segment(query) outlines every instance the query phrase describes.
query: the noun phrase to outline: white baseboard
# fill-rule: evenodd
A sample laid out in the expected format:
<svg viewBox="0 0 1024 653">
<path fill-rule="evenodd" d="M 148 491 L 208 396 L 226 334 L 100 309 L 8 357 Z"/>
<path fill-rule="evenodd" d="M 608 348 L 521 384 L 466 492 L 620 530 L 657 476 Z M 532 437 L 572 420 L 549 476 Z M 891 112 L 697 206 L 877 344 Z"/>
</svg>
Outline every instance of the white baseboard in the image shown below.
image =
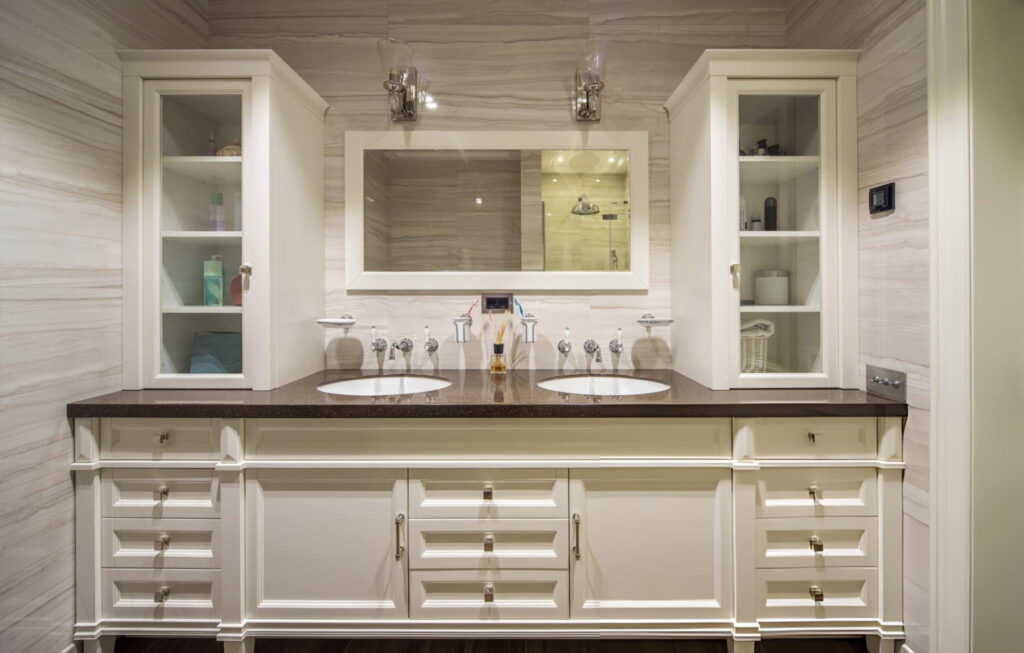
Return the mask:
<svg viewBox="0 0 1024 653">
<path fill-rule="evenodd" d="M 78 649 L 76 644 L 71 643 L 59 653 L 77 653 Z"/>
<path fill-rule="evenodd" d="M 901 647 L 899 653 L 914 653 L 914 651 L 904 643 Z"/>
</svg>

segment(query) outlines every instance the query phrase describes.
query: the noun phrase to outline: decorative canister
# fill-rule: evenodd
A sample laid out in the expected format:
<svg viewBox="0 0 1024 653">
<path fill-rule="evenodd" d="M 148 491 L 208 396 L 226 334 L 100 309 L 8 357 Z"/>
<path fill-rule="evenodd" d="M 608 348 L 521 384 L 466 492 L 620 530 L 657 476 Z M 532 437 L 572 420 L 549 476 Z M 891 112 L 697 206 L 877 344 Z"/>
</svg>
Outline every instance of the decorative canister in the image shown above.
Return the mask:
<svg viewBox="0 0 1024 653">
<path fill-rule="evenodd" d="M 756 305 L 789 305 L 789 272 L 785 270 L 769 269 L 755 272 L 754 277 L 754 297 Z"/>
</svg>

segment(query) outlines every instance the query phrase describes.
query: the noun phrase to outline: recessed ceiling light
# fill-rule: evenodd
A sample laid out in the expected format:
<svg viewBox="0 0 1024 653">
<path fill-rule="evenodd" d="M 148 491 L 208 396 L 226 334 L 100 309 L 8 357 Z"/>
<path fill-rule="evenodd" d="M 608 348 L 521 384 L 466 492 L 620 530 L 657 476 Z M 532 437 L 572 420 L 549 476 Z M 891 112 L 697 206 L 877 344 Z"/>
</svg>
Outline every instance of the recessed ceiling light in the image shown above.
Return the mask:
<svg viewBox="0 0 1024 653">
<path fill-rule="evenodd" d="M 559 156 L 557 159 L 558 162 L 564 162 L 564 158 L 563 156 Z"/>
<path fill-rule="evenodd" d="M 601 181 L 598 177 L 596 180 L 595 178 L 595 182 L 598 183 Z"/>
<path fill-rule="evenodd" d="M 615 162 L 615 157 L 613 156 L 608 158 L 608 162 Z"/>
<path fill-rule="evenodd" d="M 482 204 L 482 198 L 478 197 L 476 198 L 475 199 L 475 203 L 479 205 L 480 204 Z"/>
<path fill-rule="evenodd" d="M 552 181 L 555 183 L 557 183 L 558 179 L 557 178 L 553 178 Z"/>
</svg>

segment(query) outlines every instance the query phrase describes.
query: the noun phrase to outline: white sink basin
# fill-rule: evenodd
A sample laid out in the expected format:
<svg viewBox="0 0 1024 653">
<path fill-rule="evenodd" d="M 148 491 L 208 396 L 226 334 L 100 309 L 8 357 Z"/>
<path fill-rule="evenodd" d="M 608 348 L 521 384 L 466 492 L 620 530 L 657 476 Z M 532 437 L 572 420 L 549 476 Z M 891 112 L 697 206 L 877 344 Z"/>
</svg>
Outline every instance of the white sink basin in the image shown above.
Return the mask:
<svg viewBox="0 0 1024 653">
<path fill-rule="evenodd" d="M 555 392 L 573 394 L 611 396 L 635 395 L 655 393 L 669 390 L 670 386 L 660 382 L 638 378 L 618 376 L 572 376 L 566 377 L 554 378 L 539 382 L 538 386 L 543 389 Z"/>
<path fill-rule="evenodd" d="M 353 396 L 376 396 L 401 395 L 436 391 L 450 386 L 452 382 L 437 378 L 417 376 L 380 376 L 345 380 L 318 386 L 319 391 L 330 394 Z"/>
</svg>

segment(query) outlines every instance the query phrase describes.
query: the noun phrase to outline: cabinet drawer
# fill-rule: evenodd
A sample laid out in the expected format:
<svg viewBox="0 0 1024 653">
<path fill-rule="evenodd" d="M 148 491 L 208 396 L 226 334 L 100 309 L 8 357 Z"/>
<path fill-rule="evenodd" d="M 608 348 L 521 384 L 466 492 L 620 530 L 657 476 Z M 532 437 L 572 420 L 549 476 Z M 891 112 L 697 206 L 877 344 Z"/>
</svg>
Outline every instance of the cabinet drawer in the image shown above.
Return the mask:
<svg viewBox="0 0 1024 653">
<path fill-rule="evenodd" d="M 410 512 L 412 518 L 568 518 L 568 489 L 567 470 L 561 469 L 524 470 L 514 469 L 452 469 L 410 470 Z"/>
<path fill-rule="evenodd" d="M 735 450 L 746 457 L 777 459 L 875 459 L 877 455 L 877 421 L 873 418 L 740 418 L 734 420 Z"/>
<path fill-rule="evenodd" d="M 410 521 L 410 567 L 416 569 L 568 569 L 568 522 L 563 519 L 485 519 L 479 520 L 415 519 Z"/>
<path fill-rule="evenodd" d="M 410 619 L 567 619 L 569 615 L 568 602 L 568 572 L 526 570 L 482 571 L 415 571 L 410 573 Z"/>
<path fill-rule="evenodd" d="M 850 567 L 823 570 L 807 569 L 763 569 L 757 571 L 757 618 L 762 619 L 868 618 L 877 616 L 877 570 L 873 568 L 861 568 Z M 821 591 L 816 600 L 814 594 L 815 588 Z"/>
<path fill-rule="evenodd" d="M 103 616 L 107 618 L 146 619 L 156 620 L 173 619 L 219 619 L 220 570 L 160 570 L 138 569 L 103 569 L 102 574 L 102 588 Z"/>
<path fill-rule="evenodd" d="M 101 457 L 107 459 L 121 459 L 216 460 L 220 458 L 220 432 L 213 419 L 157 419 L 135 418 L 113 418 L 101 420 Z"/>
<path fill-rule="evenodd" d="M 877 516 L 877 495 L 876 472 L 873 468 L 780 468 L 776 469 L 763 469 L 756 473 L 757 517 L 763 517 Z"/>
<path fill-rule="evenodd" d="M 207 569 L 220 567 L 219 550 L 220 521 L 213 519 L 156 519 L 134 518 L 104 518 L 102 522 L 102 563 L 104 567 L 165 569 Z"/>
<path fill-rule="evenodd" d="M 757 555 L 757 568 L 848 567 L 872 567 L 877 565 L 877 519 L 873 517 L 824 517 L 820 518 L 798 518 L 758 519 L 756 525 Z"/>
<path fill-rule="evenodd" d="M 219 482 L 210 470 L 110 469 L 102 472 L 102 517 L 142 517 L 154 519 L 171 518 L 215 518 L 219 516 Z"/>
</svg>

